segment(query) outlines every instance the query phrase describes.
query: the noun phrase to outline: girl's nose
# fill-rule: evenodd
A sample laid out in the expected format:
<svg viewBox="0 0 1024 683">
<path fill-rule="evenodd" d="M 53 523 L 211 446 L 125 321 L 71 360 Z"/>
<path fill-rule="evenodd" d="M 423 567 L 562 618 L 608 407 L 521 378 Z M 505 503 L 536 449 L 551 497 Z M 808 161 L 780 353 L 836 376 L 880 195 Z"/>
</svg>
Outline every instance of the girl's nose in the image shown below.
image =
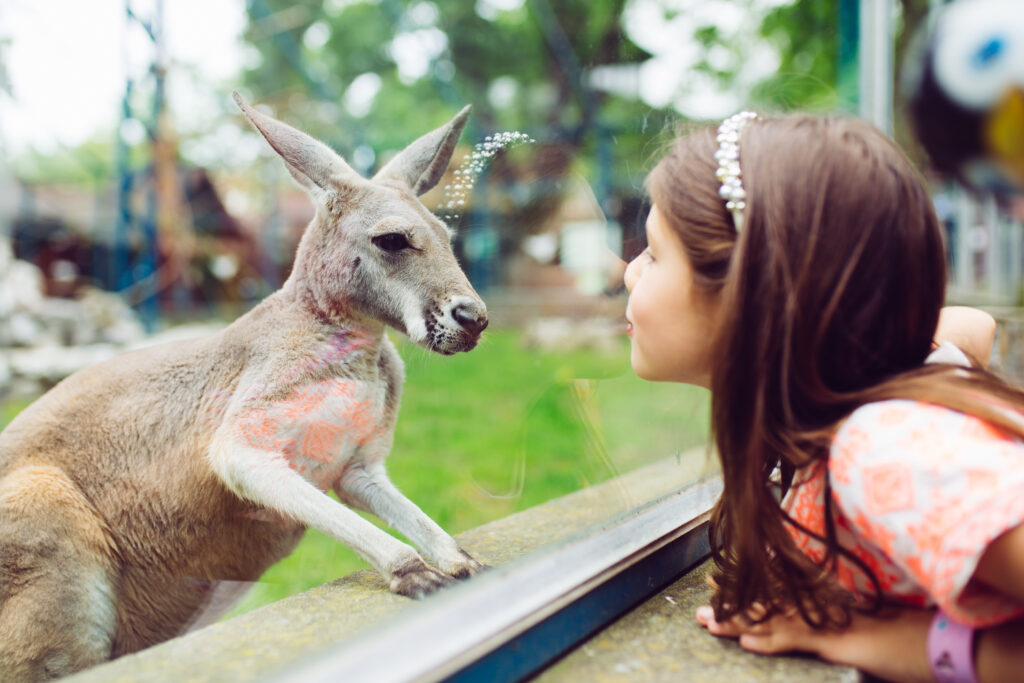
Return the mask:
<svg viewBox="0 0 1024 683">
<path fill-rule="evenodd" d="M 630 294 L 639 277 L 642 266 L 639 262 L 641 257 L 638 256 L 629 263 L 624 273 L 623 280 L 627 290 Z"/>
</svg>

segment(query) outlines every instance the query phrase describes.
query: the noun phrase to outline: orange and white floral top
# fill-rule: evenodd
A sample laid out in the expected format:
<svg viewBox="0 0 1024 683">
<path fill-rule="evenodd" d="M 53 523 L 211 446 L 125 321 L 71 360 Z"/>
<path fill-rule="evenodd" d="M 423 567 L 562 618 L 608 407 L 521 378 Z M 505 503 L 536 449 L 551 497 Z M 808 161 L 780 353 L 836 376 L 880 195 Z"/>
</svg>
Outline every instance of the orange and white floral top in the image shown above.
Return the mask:
<svg viewBox="0 0 1024 683">
<path fill-rule="evenodd" d="M 1024 443 L 1009 437 L 980 419 L 936 405 L 906 400 L 888 400 L 859 407 L 844 423 L 833 440 L 828 463 L 816 463 L 799 472 L 782 505 L 795 521 L 824 536 L 824 477 L 828 475 L 832 491 L 834 520 L 839 542 L 872 569 L 887 598 L 916 606 L 938 605 L 954 619 L 975 627 L 990 626 L 1024 614 L 1024 605 L 971 579 L 978 561 L 991 541 L 1024 521 Z M 875 595 L 868 577 L 854 563 L 841 558 L 837 568 L 839 582 L 862 598 Z M 789 526 L 798 545 L 811 559 L 820 560 L 825 553 L 820 542 Z"/>
</svg>

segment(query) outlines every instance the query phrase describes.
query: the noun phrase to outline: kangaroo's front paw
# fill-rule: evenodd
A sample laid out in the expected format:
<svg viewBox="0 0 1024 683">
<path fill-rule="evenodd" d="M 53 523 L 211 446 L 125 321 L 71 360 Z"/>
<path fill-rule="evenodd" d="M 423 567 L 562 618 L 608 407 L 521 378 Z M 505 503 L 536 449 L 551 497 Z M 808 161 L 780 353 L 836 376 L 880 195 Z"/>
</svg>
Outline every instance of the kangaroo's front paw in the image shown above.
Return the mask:
<svg viewBox="0 0 1024 683">
<path fill-rule="evenodd" d="M 419 557 L 394 571 L 390 577 L 389 587 L 392 592 L 408 597 L 418 599 L 427 595 L 451 583 L 451 578 L 429 566 Z"/>
<path fill-rule="evenodd" d="M 465 551 L 460 548 L 458 560 L 442 568 L 448 575 L 456 579 L 465 579 L 480 573 L 488 567 L 472 557 Z"/>
</svg>

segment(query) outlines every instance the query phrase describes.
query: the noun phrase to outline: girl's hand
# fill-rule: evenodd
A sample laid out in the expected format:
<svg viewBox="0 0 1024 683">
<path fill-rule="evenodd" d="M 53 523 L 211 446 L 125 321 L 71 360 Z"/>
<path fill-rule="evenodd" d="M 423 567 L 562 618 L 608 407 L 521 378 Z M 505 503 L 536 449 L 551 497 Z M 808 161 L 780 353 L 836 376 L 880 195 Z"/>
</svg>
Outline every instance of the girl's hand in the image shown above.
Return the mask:
<svg viewBox="0 0 1024 683">
<path fill-rule="evenodd" d="M 738 639 L 744 650 L 766 655 L 800 652 L 813 654 L 829 662 L 856 667 L 887 680 L 915 683 L 932 680 L 926 652 L 927 631 L 934 611 L 910 608 L 890 610 L 883 618 L 853 614 L 850 626 L 843 631 L 815 630 L 805 623 L 796 610 L 776 615 L 757 625 L 739 614 L 725 622 L 716 621 L 711 606 L 702 606 L 696 610 L 697 621 L 713 635 Z M 751 611 L 755 618 L 764 611 L 756 605 Z"/>
<path fill-rule="evenodd" d="M 737 615 L 724 622 L 719 622 L 715 619 L 713 607 L 706 605 L 696 609 L 696 620 L 712 634 L 720 637 L 737 638 L 741 647 L 752 652 L 769 655 L 791 652 L 805 652 L 822 656 L 820 649 L 822 632 L 813 630 L 795 610 L 785 614 L 777 614 L 764 622 L 756 623 L 741 615 Z M 763 608 L 756 604 L 751 611 L 755 618 L 763 613 Z"/>
</svg>

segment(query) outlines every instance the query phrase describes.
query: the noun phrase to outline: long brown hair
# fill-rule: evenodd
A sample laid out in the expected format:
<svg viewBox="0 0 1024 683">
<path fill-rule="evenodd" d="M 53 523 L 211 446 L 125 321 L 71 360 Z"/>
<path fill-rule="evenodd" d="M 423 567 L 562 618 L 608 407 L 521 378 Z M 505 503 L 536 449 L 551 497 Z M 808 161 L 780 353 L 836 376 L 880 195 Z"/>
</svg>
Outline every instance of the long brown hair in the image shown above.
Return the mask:
<svg viewBox="0 0 1024 683">
<path fill-rule="evenodd" d="M 719 301 L 712 378 L 712 433 L 722 465 L 724 491 L 712 515 L 713 579 L 718 588 L 712 602 L 719 620 L 747 611 L 756 601 L 769 608 L 763 619 L 780 609 L 795 607 L 813 627 L 837 626 L 848 622 L 852 605 L 829 575 L 840 555 L 859 566 L 878 587 L 872 571 L 837 543 L 826 489 L 825 559 L 816 565 L 799 550 L 785 527 L 794 523 L 778 505 L 798 467 L 827 460 L 831 441 L 839 422 L 862 404 L 889 398 L 914 398 L 976 415 L 1023 437 L 1022 423 L 1005 406 L 1024 407 L 1024 395 L 986 372 L 925 365 L 944 298 L 946 266 L 941 232 L 925 182 L 898 148 L 870 125 L 853 119 L 790 116 L 750 122 L 741 135 L 740 154 L 747 202 L 742 233 L 738 235 L 718 191 L 715 135 L 711 129 L 680 137 L 647 179 L 653 201 L 678 235 L 693 268 L 696 286 Z M 876 589 L 875 609 L 884 597 Z M 778 467 L 781 483 L 771 478 Z"/>
</svg>

